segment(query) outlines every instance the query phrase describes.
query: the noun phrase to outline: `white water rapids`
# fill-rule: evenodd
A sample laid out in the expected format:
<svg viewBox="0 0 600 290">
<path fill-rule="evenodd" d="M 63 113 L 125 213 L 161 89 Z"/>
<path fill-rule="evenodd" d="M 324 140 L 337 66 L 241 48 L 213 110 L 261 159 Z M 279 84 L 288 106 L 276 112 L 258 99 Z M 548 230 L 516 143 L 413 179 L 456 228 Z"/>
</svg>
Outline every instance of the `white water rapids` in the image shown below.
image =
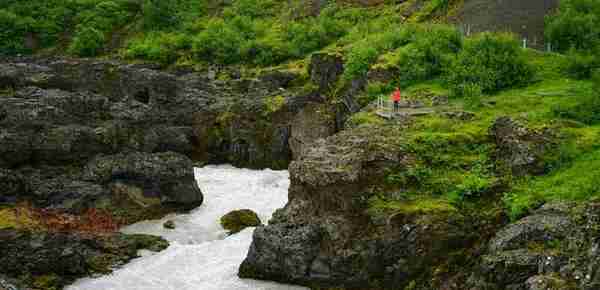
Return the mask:
<svg viewBox="0 0 600 290">
<path fill-rule="evenodd" d="M 246 255 L 252 239 L 253 229 L 247 229 L 237 234 L 227 237 L 225 231 L 219 224 L 220 217 L 233 210 L 240 209 L 253 209 L 265 224 L 270 219 L 272 212 L 286 204 L 289 184 L 289 176 L 287 171 L 283 171 L 238 169 L 230 166 L 209 166 L 195 169 L 196 178 L 205 198 L 202 206 L 185 215 L 172 215 L 160 220 L 142 222 L 126 227 L 122 231 L 126 233 L 138 233 L 160 235 L 171 243 L 170 248 L 158 253 L 145 252 L 142 256 L 116 270 L 110 275 L 94 278 L 80 279 L 66 290 L 299 290 L 307 288 L 253 280 L 242 280 L 237 277 L 237 270 Z M 172 230 L 164 229 L 162 224 L 168 220 L 174 220 L 177 229 Z"/>
</svg>

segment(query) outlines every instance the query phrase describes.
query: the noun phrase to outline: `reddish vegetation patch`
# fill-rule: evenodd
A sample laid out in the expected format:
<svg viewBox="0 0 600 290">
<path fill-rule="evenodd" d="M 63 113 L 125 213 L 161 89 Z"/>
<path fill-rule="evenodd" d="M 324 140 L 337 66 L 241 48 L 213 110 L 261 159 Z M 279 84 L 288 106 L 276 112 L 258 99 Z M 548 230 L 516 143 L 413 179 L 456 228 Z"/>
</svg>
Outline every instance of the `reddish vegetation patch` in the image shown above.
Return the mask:
<svg viewBox="0 0 600 290">
<path fill-rule="evenodd" d="M 30 205 L 22 204 L 15 208 L 14 207 L 15 217 L 18 225 L 27 228 L 31 228 L 41 230 L 46 230 L 52 232 L 65 232 L 85 234 L 98 235 L 111 234 L 117 231 L 122 224 L 108 212 L 102 210 L 91 208 L 81 214 L 77 215 L 67 213 L 61 210 L 51 209 L 36 208 Z"/>
</svg>

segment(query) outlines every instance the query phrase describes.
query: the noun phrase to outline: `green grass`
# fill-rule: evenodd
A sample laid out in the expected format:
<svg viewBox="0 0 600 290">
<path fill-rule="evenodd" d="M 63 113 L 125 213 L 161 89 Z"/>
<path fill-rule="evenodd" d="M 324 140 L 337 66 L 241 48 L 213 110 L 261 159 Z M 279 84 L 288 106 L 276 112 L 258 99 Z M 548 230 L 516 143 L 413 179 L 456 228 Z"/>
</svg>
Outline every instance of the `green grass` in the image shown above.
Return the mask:
<svg viewBox="0 0 600 290">
<path fill-rule="evenodd" d="M 418 200 L 423 200 L 424 209 L 430 208 L 427 204 L 431 199 L 442 200 L 460 208 L 475 204 L 483 210 L 488 206 L 502 205 L 511 218 L 517 218 L 545 202 L 555 200 L 585 201 L 600 196 L 599 186 L 594 182 L 600 175 L 600 126 L 587 124 L 555 114 L 557 106 L 566 108 L 584 102 L 593 91 L 593 82 L 588 80 L 576 80 L 568 78 L 561 69 L 564 63 L 561 55 L 528 51 L 528 62 L 536 68 L 536 81 L 524 87 L 503 90 L 495 94 L 481 96 L 482 105 L 473 109 L 474 118 L 466 121 L 453 119 L 437 114 L 419 117 L 405 130 L 408 152 L 414 152 L 418 159 L 410 168 L 388 173 L 390 189 L 371 207 L 404 210 L 401 205 L 410 200 L 411 207 L 420 207 Z M 493 140 L 489 136 L 489 129 L 497 117 L 508 116 L 521 121 L 532 129 L 549 128 L 557 134 L 559 147 L 545 158 L 549 174 L 536 177 L 514 178 L 510 176 L 499 176 L 494 170 L 492 157 L 494 150 Z M 409 98 L 418 98 L 422 95 L 442 95 L 448 92 L 442 80 L 432 80 L 404 88 L 402 93 Z M 465 99 L 451 99 L 448 108 L 458 110 L 465 106 Z M 490 198 L 499 201 L 481 205 L 481 200 Z M 503 192 L 495 192 L 496 184 L 503 184 Z M 400 196 L 394 192 L 403 192 Z"/>
<path fill-rule="evenodd" d="M 600 178 L 600 149 L 592 152 L 585 154 L 573 161 L 572 165 L 555 171 L 550 175 L 527 179 L 519 182 L 511 192 L 507 193 L 504 199 L 510 216 L 516 218 L 522 215 L 531 209 L 547 201 L 582 201 L 600 198 L 600 185 L 598 181 Z"/>
</svg>

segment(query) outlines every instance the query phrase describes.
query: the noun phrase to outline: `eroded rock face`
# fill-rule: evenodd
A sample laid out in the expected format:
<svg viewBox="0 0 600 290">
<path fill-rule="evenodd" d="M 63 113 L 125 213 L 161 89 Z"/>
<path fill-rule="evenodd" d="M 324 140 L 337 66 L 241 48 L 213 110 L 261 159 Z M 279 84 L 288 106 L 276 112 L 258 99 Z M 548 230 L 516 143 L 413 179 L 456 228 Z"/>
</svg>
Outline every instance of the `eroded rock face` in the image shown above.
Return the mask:
<svg viewBox="0 0 600 290">
<path fill-rule="evenodd" d="M 304 107 L 294 118 L 291 124 L 290 148 L 295 159 L 299 159 L 305 151 L 309 150 L 314 142 L 320 139 L 329 137 L 335 133 L 335 123 L 331 112 L 329 112 L 326 106 L 314 103 L 311 103 Z"/>
<path fill-rule="evenodd" d="M 311 61 L 309 70 L 311 79 L 314 84 L 318 86 L 320 91 L 326 91 L 332 88 L 335 84 L 344 71 L 343 60 L 341 56 L 322 53 L 324 54 L 315 54 L 311 57 Z"/>
<path fill-rule="evenodd" d="M 240 277 L 264 279 L 312 286 L 355 289 L 403 289 L 418 275 L 431 271 L 441 264 L 446 253 L 467 246 L 473 231 L 467 217 L 453 210 L 419 214 L 401 213 L 375 215 L 367 213 L 368 201 L 377 192 L 376 185 L 382 184 L 388 168 L 402 169 L 412 163 L 411 153 L 403 151 L 402 132 L 398 127 L 370 127 L 366 126 L 344 131 L 326 139 L 318 140 L 296 161 L 290 165 L 291 186 L 289 193 L 289 203 L 282 209 L 277 211 L 267 227 L 256 229 L 251 248 L 239 271 Z"/>
<path fill-rule="evenodd" d="M 474 271 L 469 284 L 470 289 L 478 289 L 482 285 L 488 285 L 486 289 L 595 289 L 599 286 L 598 279 L 597 243 L 598 231 L 597 226 L 591 226 L 597 222 L 600 213 L 598 204 L 581 205 L 565 203 L 549 203 L 520 220 L 508 225 L 498 232 L 489 242 L 487 251 L 483 255 Z"/>
<path fill-rule="evenodd" d="M 268 167 L 280 169 L 286 168 L 293 157 L 289 145 L 292 121 L 297 113 L 307 104 L 324 102 L 314 92 L 302 90 L 297 73 L 282 71 L 267 72 L 255 79 L 231 75 L 231 80 L 223 81 L 202 73 L 185 72 L 180 74 L 159 71 L 152 65 L 127 65 L 112 61 L 68 59 L 17 59 L 12 62 L 0 63 L 0 87 L 16 90 L 15 94 L 0 99 L 0 126 L 0 144 L 12 145 L 0 148 L 25 148 L 39 143 L 34 137 L 41 128 L 46 137 L 40 141 L 49 142 L 48 148 L 33 148 L 41 151 L 42 158 L 53 153 L 47 151 L 59 141 L 72 142 L 71 150 L 93 150 L 108 154 L 119 152 L 124 149 L 148 152 L 174 151 L 205 163 L 217 163 L 226 162 L 243 167 L 261 168 Z M 32 150 L 20 149 L 18 156 L 0 158 L 0 163 L 8 167 L 21 165 L 32 160 Z M 78 136 L 71 140 L 64 139 L 69 130 L 74 130 L 73 125 L 80 126 Z M 79 141 L 89 145 L 99 141 L 111 143 L 91 148 L 79 148 Z M 26 134 L 17 134 L 8 127 L 16 127 L 33 131 Z M 67 155 L 77 159 L 78 152 L 58 152 L 58 156 Z M 91 138 L 90 130 L 95 131 L 98 138 Z M 323 77 L 329 83 L 338 76 L 334 77 Z M 12 151 L 1 152 L 11 156 Z"/>
<path fill-rule="evenodd" d="M 555 141 L 552 132 L 548 130 L 534 130 L 530 129 L 509 117 L 502 117 L 497 119 L 490 129 L 490 134 L 495 140 L 498 149 L 496 155 L 496 159 L 513 174 L 520 176 L 527 174 L 540 174 L 544 173 L 546 169 L 544 159 L 545 154 L 548 154 L 555 146 Z"/>
<path fill-rule="evenodd" d="M 111 184 L 122 189 L 129 186 L 132 191 L 135 187 L 140 190 L 141 196 L 149 198 L 156 198 L 162 203 L 177 203 L 189 208 L 199 206 L 203 200 L 202 194 L 194 178 L 193 172 L 190 170 L 193 166 L 192 162 L 185 156 L 171 152 L 163 153 L 138 153 L 120 154 L 108 156 L 99 156 L 91 160 L 86 166 L 83 173 L 84 180 L 101 184 Z"/>
</svg>

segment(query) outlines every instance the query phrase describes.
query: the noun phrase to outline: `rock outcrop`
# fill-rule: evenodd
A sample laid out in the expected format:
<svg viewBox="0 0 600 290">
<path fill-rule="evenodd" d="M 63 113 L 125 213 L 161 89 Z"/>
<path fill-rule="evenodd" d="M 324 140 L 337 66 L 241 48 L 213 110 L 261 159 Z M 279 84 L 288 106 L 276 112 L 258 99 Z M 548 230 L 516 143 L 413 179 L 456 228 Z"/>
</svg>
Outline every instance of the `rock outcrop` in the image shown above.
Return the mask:
<svg viewBox="0 0 600 290">
<path fill-rule="evenodd" d="M 205 163 L 231 163 L 237 166 L 257 168 L 286 168 L 293 157 L 289 144 L 292 133 L 291 125 L 298 120 L 297 114 L 308 104 L 323 104 L 324 100 L 317 91 L 305 90 L 302 82 L 297 82 L 300 74 L 284 71 L 272 71 L 250 78 L 226 70 L 208 73 L 182 72 L 164 72 L 151 65 L 128 65 L 117 62 L 74 59 L 14 59 L 0 64 L 0 88 L 9 88 L 10 94 L 0 99 L 0 125 L 19 124 L 19 129 L 25 126 L 36 133 L 49 122 L 56 125 L 42 130 L 43 136 L 31 138 L 7 129 L 12 126 L 0 126 L 0 149 L 3 156 L 0 166 L 12 167 L 29 162 L 33 158 L 46 158 L 62 147 L 51 150 L 58 140 L 71 143 L 56 158 L 67 156 L 75 161 L 82 154 L 111 153 L 127 150 L 150 152 L 174 151 Z M 319 85 L 330 86 L 341 72 L 341 58 L 333 72 L 321 72 L 322 66 L 314 66 L 314 75 L 325 74 L 318 80 Z M 214 78 L 214 73 L 225 76 L 223 80 Z M 26 149 L 37 144 L 44 147 Z M 32 150 L 41 155 L 33 155 Z"/>
<path fill-rule="evenodd" d="M 168 246 L 168 242 L 161 238 L 143 235 L 127 235 L 119 234 L 101 237 L 89 237 L 78 235 L 59 233 L 22 231 L 18 230 L 0 230 L 0 263 L 2 267 L 1 272 L 12 277 L 19 277 L 20 283 L 31 286 L 37 289 L 58 289 L 74 281 L 75 279 L 96 273 L 106 274 L 110 272 L 112 268 L 123 264 L 138 256 L 137 253 L 139 249 L 149 249 L 155 251 L 163 250 Z"/>
<path fill-rule="evenodd" d="M 457 206 L 446 199 L 406 192 L 401 188 L 390 188 L 384 177 L 390 172 L 408 172 L 420 157 L 407 146 L 402 127 L 363 125 L 340 132 L 331 137 L 317 141 L 290 165 L 291 184 L 288 205 L 276 212 L 267 226 L 256 228 L 248 255 L 239 268 L 239 277 L 270 280 L 304 285 L 319 289 L 482 289 L 598 289 L 598 219 L 600 215 L 597 204 L 548 203 L 519 220 L 511 223 L 497 202 L 475 202 Z M 534 174 L 554 144 L 552 134 L 527 128 L 507 118 L 501 118 L 492 125 L 490 144 L 495 144 L 498 151 L 509 150 L 496 157 L 506 157 L 495 161 L 507 163 L 512 173 Z M 491 201 L 497 197 L 485 197 Z"/>
<path fill-rule="evenodd" d="M 469 281 L 469 289 L 586 289 L 598 289 L 600 282 L 598 256 L 598 229 L 596 225 L 600 216 L 600 205 L 594 203 L 583 205 L 564 203 L 549 203 L 520 220 L 508 225 L 502 229 L 489 241 L 487 250 L 482 256 Z"/>
<path fill-rule="evenodd" d="M 495 141 L 497 149 L 496 158 L 499 162 L 501 167 L 498 171 L 505 170 L 516 176 L 522 176 L 528 174 L 542 174 L 547 170 L 545 161 L 545 157 L 556 147 L 556 138 L 549 129 L 537 130 L 533 130 L 523 125 L 509 117 L 501 117 L 496 120 L 490 129 L 490 134 Z"/>
<path fill-rule="evenodd" d="M 470 244 L 476 223 L 450 206 L 441 206 L 439 211 L 422 212 L 407 210 L 373 212 L 369 201 L 380 192 L 387 170 L 407 168 L 414 160 L 412 153 L 403 150 L 402 130 L 395 127 L 376 127 L 364 126 L 342 132 L 325 140 L 317 141 L 309 150 L 290 166 L 291 184 L 288 204 L 276 213 L 268 226 L 256 229 L 250 250 L 239 270 L 239 277 L 265 279 L 325 288 L 370 289 L 404 289 L 414 279 L 431 272 L 447 263 L 447 253 L 463 249 Z"/>
</svg>

